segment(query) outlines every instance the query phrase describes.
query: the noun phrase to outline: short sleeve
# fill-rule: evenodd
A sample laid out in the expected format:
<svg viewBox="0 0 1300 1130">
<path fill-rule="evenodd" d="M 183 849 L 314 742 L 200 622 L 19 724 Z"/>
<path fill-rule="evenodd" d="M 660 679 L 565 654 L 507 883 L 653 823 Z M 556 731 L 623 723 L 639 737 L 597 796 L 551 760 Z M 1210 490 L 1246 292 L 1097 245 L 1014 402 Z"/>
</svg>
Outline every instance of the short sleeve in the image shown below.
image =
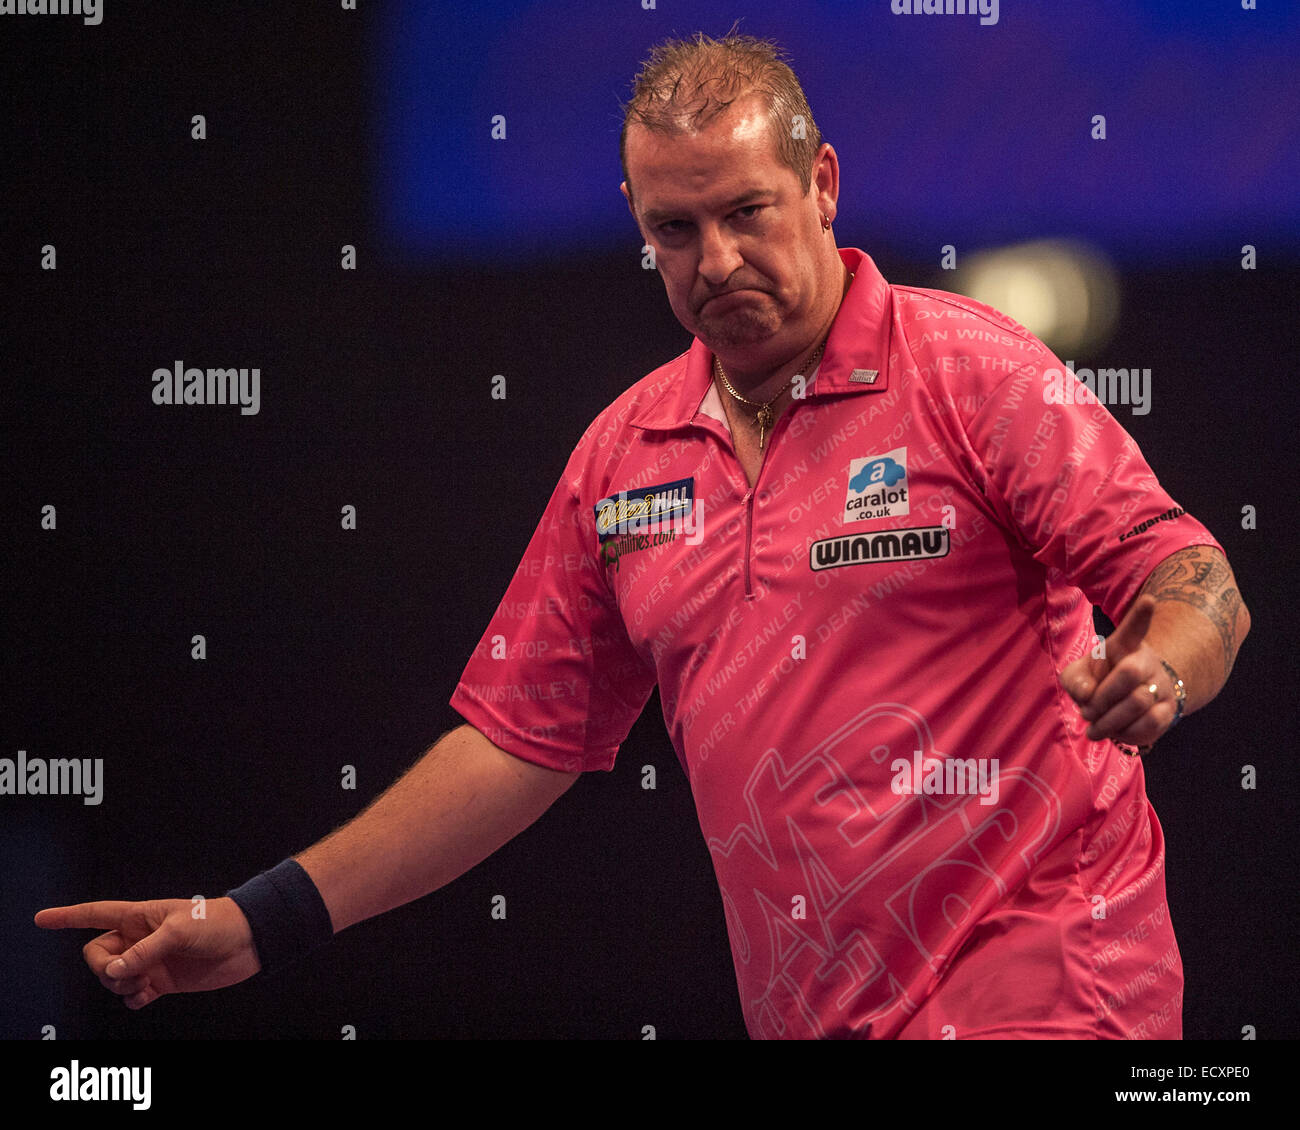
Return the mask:
<svg viewBox="0 0 1300 1130">
<path fill-rule="evenodd" d="M 1056 361 L 1056 369 L 1027 366 L 1011 374 L 996 387 L 965 426 L 975 462 L 974 471 L 991 506 L 1020 543 L 1040 564 L 1058 571 L 1117 623 L 1154 568 L 1170 554 L 1198 544 L 1223 549 L 1205 527 L 1176 503 L 1162 487 L 1135 442 L 1114 417 L 1065 366 Z"/>
<path fill-rule="evenodd" d="M 592 509 L 582 505 L 567 471 L 553 493 L 501 603 L 467 665 L 451 699 L 451 706 L 495 745 L 529 762 L 568 772 L 612 769 L 618 749 L 648 700 L 657 676 L 634 649 L 594 552 L 597 539 Z"/>
</svg>

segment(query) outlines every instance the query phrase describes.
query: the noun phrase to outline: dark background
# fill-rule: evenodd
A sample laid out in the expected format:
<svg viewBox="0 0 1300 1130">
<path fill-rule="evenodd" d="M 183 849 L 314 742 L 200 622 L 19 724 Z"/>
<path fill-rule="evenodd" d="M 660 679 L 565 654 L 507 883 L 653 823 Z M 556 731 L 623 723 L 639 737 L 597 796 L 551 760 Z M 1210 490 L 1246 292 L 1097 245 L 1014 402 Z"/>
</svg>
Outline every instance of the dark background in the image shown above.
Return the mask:
<svg viewBox="0 0 1300 1130">
<path fill-rule="evenodd" d="M 538 824 L 447 889 L 350 930 L 297 968 L 213 994 L 167 997 L 134 1014 L 90 977 L 79 952 L 91 932 L 41 932 L 30 923 L 37 908 L 93 899 L 216 896 L 345 822 L 460 719 L 446 701 L 497 604 L 572 447 L 592 417 L 631 382 L 689 346 L 653 272 L 643 271 L 634 223 L 604 244 L 545 199 L 523 204 L 552 225 L 458 242 L 454 208 L 473 212 L 475 165 L 426 187 L 449 205 L 441 227 L 406 226 L 394 200 L 389 91 L 404 6 L 106 3 L 100 27 L 72 18 L 0 17 L 6 97 L 0 246 L 5 585 L 1 757 L 103 757 L 106 795 L 97 808 L 72 797 L 0 797 L 0 928 L 7 943 L 0 1038 L 35 1039 L 51 1024 L 61 1039 L 335 1039 L 349 1023 L 361 1038 L 584 1037 L 745 1038 L 712 865 L 654 698 L 622 749 L 615 771 L 587 775 Z M 1297 246 L 1291 181 L 1245 176 L 1239 198 L 1189 235 L 1185 191 L 1177 194 L 1178 229 L 1126 255 L 1122 230 L 1098 223 L 1123 271 L 1121 320 L 1098 362 L 1154 369 L 1152 414 L 1120 416 L 1167 487 L 1226 547 L 1254 622 L 1231 681 L 1216 701 L 1162 741 L 1147 763 L 1148 789 L 1168 838 L 1168 896 L 1186 967 L 1185 1036 L 1236 1041 L 1248 1024 L 1264 1039 L 1296 1036 L 1294 551 Z M 676 24 L 631 6 L 610 19 L 610 62 L 622 85 L 596 92 L 616 118 L 591 131 L 607 194 L 617 197 L 617 102 L 651 42 L 699 27 L 719 36 L 748 8 L 696 5 Z M 261 367 L 261 412 L 153 405 L 151 373 L 178 360 L 201 367 Z M 925 224 L 894 242 L 881 218 L 842 204 L 837 242 L 866 249 L 892 282 L 942 286 Z M 1073 233 L 1069 219 L 1029 215 L 988 194 L 970 207 L 1023 235 Z M 813 111 L 832 120 L 856 104 L 853 85 L 810 67 Z M 1264 131 L 1295 165 L 1294 74 L 1273 88 L 1278 119 Z M 828 20 L 825 4 L 776 17 L 766 7 L 741 30 L 782 39 L 800 22 Z M 1260 125 L 1226 97 L 1199 160 L 1214 167 L 1216 139 Z M 449 111 L 429 124 L 430 135 L 487 130 L 476 108 L 472 123 Z M 559 12 L 591 41 L 606 33 L 596 8 Z M 946 76 L 959 92 L 989 61 L 974 54 Z M 1161 192 L 1137 178 L 1132 208 L 1158 215 Z M 906 73 L 906 49 L 878 39 L 870 47 Z M 980 34 L 1016 35 L 1014 0 L 1003 0 L 1000 25 Z M 357 245 L 358 270 L 338 269 L 342 244 Z M 823 127 L 848 169 L 855 146 Z M 208 140 L 190 140 L 191 114 L 207 115 Z M 1242 244 L 1258 244 L 1259 269 L 1241 270 Z M 57 506 L 58 531 L 39 529 L 43 505 Z M 58 270 L 38 269 L 45 243 L 57 246 Z M 342 505 L 357 506 L 358 529 L 340 529 Z M 507 896 L 508 920 L 488 916 L 494 894 Z M 488 394 L 495 373 L 508 375 L 507 400 Z M 193 634 L 207 637 L 208 659 L 189 658 Z M 644 764 L 657 766 L 658 790 L 639 787 Z M 562 68 L 566 89 L 583 89 L 581 68 Z M 357 790 L 339 788 L 342 765 L 356 766 Z M 1261 53 L 1278 38 L 1259 13 Z M 1244 764 L 1258 769 L 1256 790 L 1239 787 Z M 1257 529 L 1241 529 L 1242 506 L 1256 507 Z M 959 222 L 947 243 L 977 242 Z M 432 5 L 450 30 L 458 9 Z M 1086 178 L 1087 149 L 1068 170 Z"/>
</svg>

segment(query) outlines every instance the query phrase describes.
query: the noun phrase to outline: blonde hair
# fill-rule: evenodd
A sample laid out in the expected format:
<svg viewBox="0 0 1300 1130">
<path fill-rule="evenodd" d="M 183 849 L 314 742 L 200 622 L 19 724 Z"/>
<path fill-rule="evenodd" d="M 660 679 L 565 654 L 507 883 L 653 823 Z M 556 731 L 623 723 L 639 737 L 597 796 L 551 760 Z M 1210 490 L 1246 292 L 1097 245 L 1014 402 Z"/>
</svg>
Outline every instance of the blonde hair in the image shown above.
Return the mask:
<svg viewBox="0 0 1300 1130">
<path fill-rule="evenodd" d="M 775 42 L 736 34 L 734 30 L 718 41 L 698 32 L 691 40 L 668 40 L 654 47 L 634 80 L 631 98 L 623 108 L 624 118 L 620 139 L 620 161 L 630 197 L 634 193 L 626 162 L 627 134 L 632 123 L 665 135 L 699 129 L 744 96 L 755 93 L 763 97 L 772 127 L 779 160 L 797 175 L 804 193 L 809 192 L 813 163 L 823 141 L 801 86 Z M 803 137 L 797 136 L 793 126 L 796 117 L 803 118 Z"/>
</svg>

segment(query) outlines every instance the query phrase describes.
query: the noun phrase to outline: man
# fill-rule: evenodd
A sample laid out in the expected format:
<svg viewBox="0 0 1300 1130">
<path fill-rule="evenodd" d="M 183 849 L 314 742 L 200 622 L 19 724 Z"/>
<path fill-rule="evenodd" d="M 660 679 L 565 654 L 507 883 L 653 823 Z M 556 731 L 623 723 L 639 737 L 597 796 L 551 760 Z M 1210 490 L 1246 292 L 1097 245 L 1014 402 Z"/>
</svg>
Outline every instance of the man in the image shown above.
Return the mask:
<svg viewBox="0 0 1300 1130">
<path fill-rule="evenodd" d="M 743 36 L 658 47 L 636 81 L 623 133 L 624 194 L 692 348 L 631 387 L 595 420 L 575 449 L 508 591 L 451 700 L 467 720 L 352 823 L 191 919 L 187 900 L 87 904 L 41 911 L 37 924 L 108 929 L 85 948 L 89 967 L 134 1009 L 166 993 L 231 985 L 355 923 L 448 883 L 536 819 L 584 771 L 607 768 L 657 682 L 671 739 L 689 779 L 719 881 L 747 1025 L 753 1037 L 1178 1037 L 1183 971 L 1164 893 L 1163 835 L 1145 794 L 1139 751 L 1219 692 L 1250 621 L 1215 539 L 1162 491 L 1132 441 L 1099 404 L 1046 404 L 1043 379 L 1064 366 L 1018 324 L 968 298 L 888 285 L 863 252 L 834 245 L 839 162 L 818 132 L 796 78 L 767 45 Z M 1093 637 L 1091 599 L 1120 625 L 1102 647 Z"/>
</svg>

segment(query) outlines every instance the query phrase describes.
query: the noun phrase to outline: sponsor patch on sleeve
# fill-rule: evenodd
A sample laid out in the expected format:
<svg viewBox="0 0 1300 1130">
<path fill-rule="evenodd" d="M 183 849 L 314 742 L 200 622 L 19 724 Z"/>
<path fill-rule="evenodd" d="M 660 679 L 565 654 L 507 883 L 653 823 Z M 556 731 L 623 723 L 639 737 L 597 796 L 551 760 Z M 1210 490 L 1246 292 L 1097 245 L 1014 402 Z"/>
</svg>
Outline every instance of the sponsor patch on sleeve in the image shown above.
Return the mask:
<svg viewBox="0 0 1300 1130">
<path fill-rule="evenodd" d="M 1129 538 L 1139 535 L 1159 522 L 1173 520 L 1186 514 L 1183 508 L 1176 506 L 1152 518 L 1140 523 L 1126 533 L 1120 534 L 1118 540 L 1122 542 Z"/>
</svg>

